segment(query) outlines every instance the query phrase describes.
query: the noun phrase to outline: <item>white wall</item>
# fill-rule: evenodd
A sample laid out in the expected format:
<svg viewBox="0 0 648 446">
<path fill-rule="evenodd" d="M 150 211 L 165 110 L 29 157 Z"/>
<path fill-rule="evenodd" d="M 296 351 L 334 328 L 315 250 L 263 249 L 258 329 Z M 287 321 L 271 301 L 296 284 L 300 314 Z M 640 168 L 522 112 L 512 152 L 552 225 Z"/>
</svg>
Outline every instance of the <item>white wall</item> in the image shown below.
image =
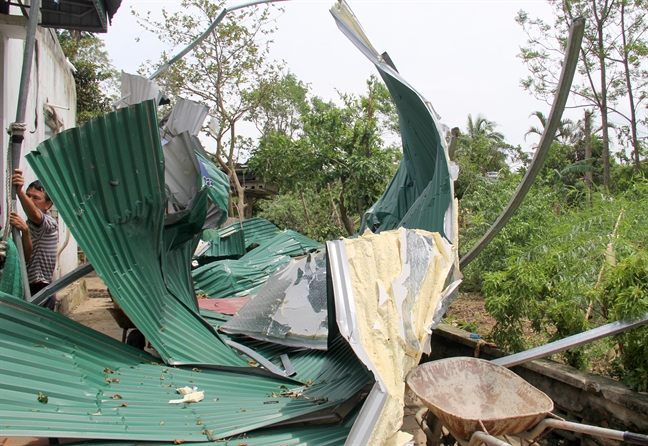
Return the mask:
<svg viewBox="0 0 648 446">
<path fill-rule="evenodd" d="M 22 146 L 22 156 L 36 149 L 39 143 L 53 135 L 52 130 L 45 123 L 43 108 L 44 104 L 54 105 L 57 113 L 63 121 L 65 129 L 75 126 L 76 106 L 76 94 L 73 75 L 58 43 L 53 29 L 38 28 L 37 40 L 32 69 L 26 117 L 27 130 Z M 5 183 L 6 156 L 9 145 L 9 138 L 5 130 L 15 121 L 23 57 L 25 32 L 27 20 L 22 16 L 0 15 L 0 120 L 2 127 L 0 142 L 3 157 L 0 162 L 1 182 Z M 77 243 L 72 237 L 68 237 L 68 229 L 56 211 L 52 213 L 59 221 L 59 250 L 65 246 L 59 257 L 55 279 L 70 272 L 78 266 L 77 255 Z M 24 173 L 26 185 L 37 178 L 25 160 L 21 157 L 20 167 Z M 0 193 L 2 209 L 0 222 L 5 226 L 6 216 L 6 188 L 2 187 Z M 19 213 L 24 214 L 18 203 Z"/>
</svg>

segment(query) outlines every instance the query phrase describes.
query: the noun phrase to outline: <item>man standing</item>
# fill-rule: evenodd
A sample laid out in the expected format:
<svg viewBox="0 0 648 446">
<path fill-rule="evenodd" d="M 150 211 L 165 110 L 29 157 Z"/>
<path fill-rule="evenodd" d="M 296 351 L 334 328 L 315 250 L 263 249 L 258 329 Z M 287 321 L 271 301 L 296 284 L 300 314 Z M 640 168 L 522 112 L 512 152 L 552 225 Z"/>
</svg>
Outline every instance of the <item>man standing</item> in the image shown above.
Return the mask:
<svg viewBox="0 0 648 446">
<path fill-rule="evenodd" d="M 22 232 L 22 242 L 25 258 L 31 295 L 35 294 L 51 282 L 56 262 L 58 243 L 58 222 L 48 213 L 53 204 L 39 180 L 32 182 L 24 192 L 24 178 L 21 170 L 15 168 L 15 172 L 12 176 L 12 184 L 16 186 L 17 194 L 27 218 L 27 223 L 16 212 L 11 212 L 10 223 Z M 53 295 L 44 306 L 53 310 L 56 299 Z"/>
</svg>

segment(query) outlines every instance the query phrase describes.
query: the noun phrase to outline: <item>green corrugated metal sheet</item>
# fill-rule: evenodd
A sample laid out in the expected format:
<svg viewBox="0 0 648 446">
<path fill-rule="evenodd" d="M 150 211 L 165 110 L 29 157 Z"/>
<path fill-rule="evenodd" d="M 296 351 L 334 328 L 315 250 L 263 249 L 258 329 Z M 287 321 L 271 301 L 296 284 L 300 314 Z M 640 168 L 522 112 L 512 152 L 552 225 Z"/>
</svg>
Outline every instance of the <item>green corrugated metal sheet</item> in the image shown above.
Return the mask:
<svg viewBox="0 0 648 446">
<path fill-rule="evenodd" d="M 340 404 L 342 400 L 336 398 L 340 387 L 347 388 L 346 398 L 360 390 L 365 381 L 354 376 L 345 378 L 338 368 L 324 364 L 327 373 L 313 374 L 313 384 L 306 388 L 295 388 L 291 382 L 284 379 L 204 368 L 170 367 L 155 362 L 155 358 L 50 311 L 2 293 L 0 297 L 0 429 L 1 436 L 39 436 L 73 438 L 124 439 L 139 441 L 211 441 L 270 425 Z M 205 399 L 199 403 L 172 405 L 167 402 L 178 397 L 173 389 L 191 385 L 205 391 Z M 303 391 L 303 397 L 294 397 L 294 393 Z M 345 386 L 342 382 L 358 382 Z"/>
<path fill-rule="evenodd" d="M 253 245 L 262 245 L 268 242 L 281 232 L 279 228 L 270 222 L 262 218 L 256 217 L 240 222 L 236 222 L 218 230 L 213 229 L 204 231 L 202 240 L 209 241 L 211 245 L 202 257 L 227 258 L 238 258 L 245 255 L 247 249 Z"/>
<path fill-rule="evenodd" d="M 203 185 L 208 187 L 209 198 L 217 207 L 225 211 L 221 219 L 216 224 L 217 226 L 223 223 L 227 218 L 228 201 L 230 194 L 230 186 L 228 177 L 221 171 L 209 160 L 196 150 L 196 156 L 204 169 L 203 174 Z"/>
<path fill-rule="evenodd" d="M 208 238 L 209 247 L 207 249 L 199 258 L 204 259 L 223 259 L 230 258 L 237 259 L 241 257 L 246 253 L 245 238 L 244 232 L 242 230 L 229 232 L 228 236 L 220 236 L 218 230 L 209 230 L 207 234 L 203 233 L 202 239 L 205 240 Z"/>
<path fill-rule="evenodd" d="M 451 233 L 446 234 L 444 218 L 453 201 L 453 192 L 448 163 L 445 152 L 445 146 L 431 110 L 420 95 L 392 70 L 388 70 L 382 65 L 375 65 L 390 92 L 398 111 L 403 147 L 403 159 L 394 177 L 381 197 L 364 216 L 360 234 L 367 228 L 376 233 L 402 226 L 412 229 L 421 229 L 441 233 L 451 241 L 455 235 Z"/>
<path fill-rule="evenodd" d="M 290 256 L 298 256 L 314 250 L 321 249 L 323 245 L 291 230 L 287 230 L 262 243 L 263 244 L 249 252 L 237 260 L 222 260 L 209 263 L 194 270 L 192 274 L 196 290 L 203 291 L 212 298 L 235 297 L 254 295 L 267 280 L 268 276 L 278 268 L 290 260 Z"/>
<path fill-rule="evenodd" d="M 305 254 L 305 253 L 323 249 L 324 245 L 298 233 L 292 230 L 288 230 L 276 235 L 271 239 L 263 242 L 260 246 L 250 251 L 241 258 L 241 260 L 252 260 L 280 256 L 289 256 L 293 257 Z"/>
<path fill-rule="evenodd" d="M 182 233 L 170 227 L 166 236 L 163 224 L 165 207 L 164 162 L 160 144 L 154 100 L 120 109 L 103 117 L 59 134 L 41 144 L 36 152 L 29 153 L 26 158 L 42 182 L 73 235 L 124 311 L 169 364 L 203 364 L 247 367 L 246 363 L 218 338 L 217 334 L 202 320 L 195 305 L 188 304 L 195 296 L 186 294 L 192 286 L 187 281 L 191 255 L 190 248 L 205 219 L 199 199 L 190 212 Z"/>
<path fill-rule="evenodd" d="M 203 291 L 212 298 L 237 297 L 254 295 L 265 282 L 270 274 L 286 262 L 290 261 L 290 257 L 283 256 L 264 258 L 252 261 L 234 260 L 225 260 L 217 261 L 201 266 L 192 272 L 195 287 L 196 291 Z"/>
<path fill-rule="evenodd" d="M 325 446 L 344 445 L 346 439 L 357 416 L 358 408 L 349 414 L 342 422 L 328 424 L 297 427 L 291 426 L 262 429 L 249 433 L 238 435 L 228 439 L 222 439 L 217 442 L 218 446 Z M 139 442 L 117 441 L 109 442 L 96 441 L 94 442 L 68 443 L 69 446 L 168 446 L 168 443 L 150 442 L 143 443 Z"/>
</svg>

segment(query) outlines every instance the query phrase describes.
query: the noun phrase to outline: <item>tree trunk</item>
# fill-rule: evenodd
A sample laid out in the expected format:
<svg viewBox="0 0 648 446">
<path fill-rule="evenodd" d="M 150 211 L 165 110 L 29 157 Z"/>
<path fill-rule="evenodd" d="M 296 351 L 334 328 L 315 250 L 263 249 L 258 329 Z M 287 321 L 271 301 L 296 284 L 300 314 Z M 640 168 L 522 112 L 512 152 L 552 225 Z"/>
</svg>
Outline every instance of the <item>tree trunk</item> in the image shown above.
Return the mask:
<svg viewBox="0 0 648 446">
<path fill-rule="evenodd" d="M 604 181 L 604 189 L 609 192 L 610 184 L 610 154 L 609 139 L 608 118 L 606 66 L 604 46 L 604 33 L 603 26 L 606 18 L 602 16 L 600 17 L 596 16 L 596 2 L 593 2 L 593 9 L 595 13 L 598 38 L 598 52 L 597 56 L 599 61 L 601 88 L 601 100 L 600 104 L 602 125 L 603 147 Z M 602 14 L 607 14 L 607 8 L 603 8 Z"/>
<path fill-rule="evenodd" d="M 339 206 L 341 219 L 348 234 L 350 236 L 355 234 L 355 228 L 352 221 L 347 214 L 347 212 L 344 201 L 345 183 L 345 179 L 341 178 L 340 183 L 341 181 L 341 191 L 339 197 Z"/>
<path fill-rule="evenodd" d="M 592 158 L 591 143 L 591 130 L 592 112 L 588 110 L 585 110 L 584 119 L 584 129 L 585 151 L 585 159 L 589 159 Z M 593 184 L 593 174 L 590 170 L 590 172 L 585 172 L 585 181 L 591 200 L 591 192 Z"/>
<path fill-rule="evenodd" d="M 339 226 L 343 226 L 341 219 L 338 213 L 337 208 L 334 202 L 330 184 L 327 184 L 328 189 L 332 207 L 332 211 L 336 219 L 337 223 Z"/>
<path fill-rule="evenodd" d="M 230 126 L 230 152 L 228 158 L 228 162 L 231 174 L 230 180 L 234 183 L 238 199 L 236 206 L 239 221 L 243 221 L 245 213 L 245 201 L 244 190 L 239 181 L 236 171 L 234 160 L 235 143 L 236 139 L 235 124 L 233 121 Z"/>
<path fill-rule="evenodd" d="M 311 224 L 311 222 L 308 211 L 304 196 L 303 192 L 301 191 L 300 190 L 300 195 L 303 208 L 306 220 L 308 225 L 310 226 Z"/>
<path fill-rule="evenodd" d="M 625 74 L 625 78 L 630 108 L 631 117 L 630 122 L 633 153 L 633 165 L 636 172 L 640 173 L 639 143 L 637 133 L 637 120 L 631 79 L 630 77 L 629 56 L 627 46 L 625 19 L 625 2 L 621 2 L 621 31 L 623 42 L 623 62 Z"/>
</svg>

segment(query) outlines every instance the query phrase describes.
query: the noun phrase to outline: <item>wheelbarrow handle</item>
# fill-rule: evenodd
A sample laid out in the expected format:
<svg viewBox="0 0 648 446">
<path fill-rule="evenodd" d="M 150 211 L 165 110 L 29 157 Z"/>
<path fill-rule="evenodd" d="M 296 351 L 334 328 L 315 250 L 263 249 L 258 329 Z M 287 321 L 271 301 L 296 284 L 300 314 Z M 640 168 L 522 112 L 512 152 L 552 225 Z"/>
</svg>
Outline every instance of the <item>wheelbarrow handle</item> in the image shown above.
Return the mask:
<svg viewBox="0 0 648 446">
<path fill-rule="evenodd" d="M 648 446 L 648 436 L 634 433 L 621 431 L 565 421 L 547 418 L 538 423 L 535 428 L 528 432 L 524 433 L 520 436 L 530 439 L 535 439 L 546 429 L 559 429 L 564 430 L 612 439 L 625 442 Z"/>
</svg>

